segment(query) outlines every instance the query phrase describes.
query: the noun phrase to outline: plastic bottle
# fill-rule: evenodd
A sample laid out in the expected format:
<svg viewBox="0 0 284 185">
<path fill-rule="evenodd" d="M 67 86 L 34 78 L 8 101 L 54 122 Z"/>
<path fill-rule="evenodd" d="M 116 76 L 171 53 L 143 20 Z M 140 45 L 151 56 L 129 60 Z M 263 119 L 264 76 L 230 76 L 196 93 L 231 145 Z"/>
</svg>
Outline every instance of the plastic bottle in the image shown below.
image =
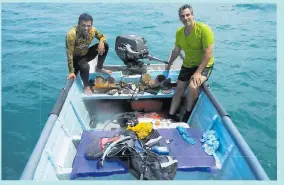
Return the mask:
<svg viewBox="0 0 284 185">
<path fill-rule="evenodd" d="M 169 153 L 168 147 L 164 146 L 158 146 L 156 145 L 152 147 L 152 151 L 160 155 L 168 155 Z"/>
</svg>

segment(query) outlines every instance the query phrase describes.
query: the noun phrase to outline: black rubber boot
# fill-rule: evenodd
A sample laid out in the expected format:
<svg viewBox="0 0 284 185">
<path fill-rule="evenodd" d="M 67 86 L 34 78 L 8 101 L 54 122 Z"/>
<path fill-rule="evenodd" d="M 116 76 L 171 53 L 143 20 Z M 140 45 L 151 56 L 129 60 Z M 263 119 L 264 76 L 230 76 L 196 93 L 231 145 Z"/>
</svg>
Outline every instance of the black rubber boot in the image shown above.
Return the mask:
<svg viewBox="0 0 284 185">
<path fill-rule="evenodd" d="M 168 114 L 168 119 L 170 119 L 175 122 L 180 122 L 180 118 L 178 116 L 174 114 L 175 115 Z"/>
<path fill-rule="evenodd" d="M 192 112 L 192 110 L 190 111 L 186 110 L 185 115 L 184 113 L 183 120 L 182 121 L 187 123 L 188 119 L 189 119 Z"/>
</svg>

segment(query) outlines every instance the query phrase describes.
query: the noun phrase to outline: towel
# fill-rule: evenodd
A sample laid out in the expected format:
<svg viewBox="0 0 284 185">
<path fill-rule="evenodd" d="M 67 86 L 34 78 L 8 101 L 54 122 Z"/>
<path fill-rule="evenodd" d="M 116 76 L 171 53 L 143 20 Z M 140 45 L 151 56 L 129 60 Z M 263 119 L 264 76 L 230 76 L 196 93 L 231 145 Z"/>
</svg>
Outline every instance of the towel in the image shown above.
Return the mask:
<svg viewBox="0 0 284 185">
<path fill-rule="evenodd" d="M 186 131 L 186 128 L 179 126 L 176 127 L 176 128 L 179 132 L 179 133 L 181 136 L 183 140 L 192 145 L 196 143 L 192 138 L 191 139 L 189 135 Z"/>
</svg>

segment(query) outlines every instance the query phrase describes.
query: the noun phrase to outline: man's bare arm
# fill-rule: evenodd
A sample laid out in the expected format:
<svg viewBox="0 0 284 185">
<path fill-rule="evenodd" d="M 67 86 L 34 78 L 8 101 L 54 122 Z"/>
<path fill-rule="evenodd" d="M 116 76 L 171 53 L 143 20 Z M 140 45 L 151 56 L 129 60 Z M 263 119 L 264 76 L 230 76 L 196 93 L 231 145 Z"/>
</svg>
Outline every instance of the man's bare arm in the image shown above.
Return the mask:
<svg viewBox="0 0 284 185">
<path fill-rule="evenodd" d="M 177 46 L 175 46 L 170 55 L 168 61 L 168 65 L 166 66 L 166 70 L 170 70 L 171 66 L 176 59 L 179 55 L 181 50 L 182 49 Z"/>
<path fill-rule="evenodd" d="M 202 72 L 207 65 L 211 58 L 212 56 L 213 58 L 213 46 L 214 46 L 212 43 L 211 45 L 207 47 L 204 51 L 205 51 L 204 54 L 203 58 L 196 72 L 201 73 L 202 73 Z"/>
</svg>

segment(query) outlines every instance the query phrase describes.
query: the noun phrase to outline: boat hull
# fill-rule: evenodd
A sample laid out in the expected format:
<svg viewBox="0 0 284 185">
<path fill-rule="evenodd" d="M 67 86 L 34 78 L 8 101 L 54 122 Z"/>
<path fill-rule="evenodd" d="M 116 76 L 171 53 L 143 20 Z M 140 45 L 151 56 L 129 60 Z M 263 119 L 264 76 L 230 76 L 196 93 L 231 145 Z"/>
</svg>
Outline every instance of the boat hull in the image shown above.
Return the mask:
<svg viewBox="0 0 284 185">
<path fill-rule="evenodd" d="M 112 101 L 119 100 L 156 99 L 158 98 L 166 100 L 171 100 L 173 93 L 167 95 L 163 94 L 154 95 L 148 94 L 131 96 L 113 95 L 97 95 L 87 96 L 83 94 L 82 81 L 78 75 L 75 81 L 69 80 L 66 86 L 62 91 L 54 108 L 52 111 L 39 140 L 22 175 L 21 179 L 44 180 L 70 180 L 70 175 L 72 171 L 73 161 L 77 153 L 78 146 L 80 143 L 83 131 L 91 131 L 95 130 L 91 125 L 92 118 L 97 101 L 104 100 Z M 175 177 L 176 180 L 269 180 L 266 174 L 253 153 L 235 126 L 227 113 L 221 106 L 214 96 L 207 84 L 208 83 L 204 83 L 201 88 L 198 100 L 191 116 L 187 123 L 192 128 L 197 128 L 204 132 L 208 130 L 214 130 L 220 142 L 220 146 L 214 157 L 216 163 L 215 167 L 208 171 L 178 171 Z M 97 177 L 92 176 L 76 178 L 84 180 L 92 179 L 113 180 L 131 180 L 135 178 L 129 173 Z M 131 75 L 127 76 L 120 71 L 114 71 L 112 76 L 117 80 L 124 78 L 127 82 L 132 82 L 139 81 L 141 76 L 137 75 Z M 154 77 L 163 72 L 163 65 L 153 65 L 153 68 L 147 71 Z M 177 67 L 171 71 L 170 76 L 174 82 L 177 79 L 179 71 Z M 104 112 L 107 116 L 115 106 L 110 102 Z M 98 74 L 92 73 L 89 78 L 94 79 Z M 108 66 L 112 68 L 116 66 Z"/>
</svg>

